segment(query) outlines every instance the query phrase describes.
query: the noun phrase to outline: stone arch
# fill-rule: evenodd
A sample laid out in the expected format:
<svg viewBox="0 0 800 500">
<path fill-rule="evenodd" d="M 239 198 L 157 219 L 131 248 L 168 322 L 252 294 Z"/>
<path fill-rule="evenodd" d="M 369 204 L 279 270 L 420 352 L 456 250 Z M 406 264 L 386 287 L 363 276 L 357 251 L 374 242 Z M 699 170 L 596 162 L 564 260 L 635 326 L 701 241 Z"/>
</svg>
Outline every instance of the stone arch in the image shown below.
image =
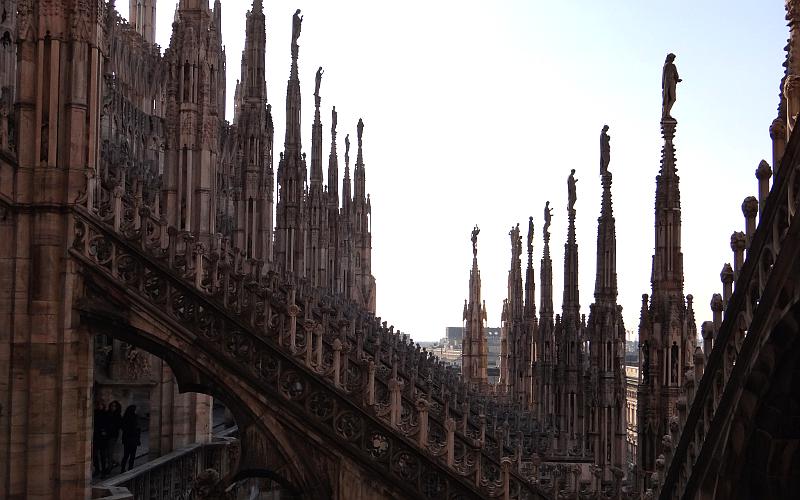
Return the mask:
<svg viewBox="0 0 800 500">
<path fill-rule="evenodd" d="M 301 493 L 290 498 L 322 500 L 333 498 L 333 490 L 323 454 L 316 452 L 318 444 L 296 434 L 298 430 L 289 427 L 270 407 L 267 395 L 245 388 L 246 381 L 236 381 L 231 371 L 195 347 L 182 341 L 168 326 L 132 306 L 124 306 L 112 296 L 98 297 L 96 291 L 87 296 L 78 307 L 81 321 L 91 335 L 105 334 L 135 346 L 156 356 L 166 363 L 173 371 L 180 393 L 191 392 L 209 395 L 221 401 L 232 413 L 239 427 L 240 452 L 235 473 L 246 471 L 267 471 L 283 479 L 283 484 L 290 485 L 289 491 Z M 252 477 L 244 472 L 243 477 Z"/>
</svg>

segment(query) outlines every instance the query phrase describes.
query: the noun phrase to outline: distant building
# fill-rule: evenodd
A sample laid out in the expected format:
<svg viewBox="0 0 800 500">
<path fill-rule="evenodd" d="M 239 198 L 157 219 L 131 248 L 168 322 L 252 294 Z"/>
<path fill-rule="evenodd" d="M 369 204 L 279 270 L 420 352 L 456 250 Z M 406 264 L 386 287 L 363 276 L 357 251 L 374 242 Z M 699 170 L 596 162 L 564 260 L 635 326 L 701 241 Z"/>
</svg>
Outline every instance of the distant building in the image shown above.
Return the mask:
<svg viewBox="0 0 800 500">
<path fill-rule="evenodd" d="M 629 465 L 635 465 L 637 453 L 637 435 L 638 431 L 637 420 L 637 389 L 639 381 L 639 366 L 625 365 L 626 391 L 626 454 Z"/>
<path fill-rule="evenodd" d="M 464 327 L 446 327 L 446 334 L 441 346 L 434 348 L 433 352 L 445 361 L 461 366 L 462 342 Z M 487 338 L 487 345 L 488 349 L 487 358 L 487 372 L 490 385 L 497 383 L 499 379 L 499 368 L 501 348 L 501 328 L 497 327 L 485 327 Z"/>
</svg>

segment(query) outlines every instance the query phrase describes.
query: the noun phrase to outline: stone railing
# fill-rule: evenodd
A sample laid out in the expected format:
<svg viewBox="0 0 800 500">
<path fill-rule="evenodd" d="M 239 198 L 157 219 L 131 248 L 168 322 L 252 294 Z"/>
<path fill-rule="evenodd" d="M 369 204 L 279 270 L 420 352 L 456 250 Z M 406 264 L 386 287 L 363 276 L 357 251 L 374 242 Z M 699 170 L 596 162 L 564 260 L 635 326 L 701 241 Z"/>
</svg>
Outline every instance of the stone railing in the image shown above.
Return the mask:
<svg viewBox="0 0 800 500">
<path fill-rule="evenodd" d="M 723 268 L 724 298 L 716 294 L 711 306 L 715 316 L 713 324 L 703 326 L 706 349 L 711 348 L 710 356 L 696 358 L 695 372 L 689 378 L 687 400 L 680 410 L 680 419 L 670 424 L 670 434 L 664 437 L 666 452 L 656 463 L 658 470 L 652 480 L 653 488 L 662 500 L 682 498 L 687 494 L 692 498 L 698 487 L 697 482 L 710 462 L 715 447 L 723 435 L 734 399 L 759 352 L 764 336 L 768 334 L 774 320 L 773 309 L 782 302 L 780 297 L 792 256 L 781 252 L 790 229 L 798 224 L 795 216 L 798 209 L 800 177 L 800 137 L 794 133 L 769 189 L 769 166 L 763 161 L 756 172 L 759 182 L 759 199 L 748 198 L 742 206 L 746 219 L 746 233 L 734 233 L 731 240 L 734 258 L 735 289 L 731 292 L 730 265 Z M 726 300 L 724 320 L 721 312 Z M 757 228 L 754 218 L 760 213 Z"/>
<path fill-rule="evenodd" d="M 110 500 L 137 499 L 158 500 L 175 500 L 188 499 L 194 479 L 204 470 L 211 468 L 223 475 L 229 474 L 235 466 L 238 454 L 238 440 L 231 438 L 216 438 L 212 442 L 195 444 L 160 457 L 96 485 L 93 488 L 93 499 Z"/>
<path fill-rule="evenodd" d="M 379 320 L 359 313 L 342 302 L 325 296 L 290 277 L 282 280 L 274 273 L 264 273 L 260 262 L 242 259 L 238 251 L 215 247 L 219 242 L 209 241 L 210 252 L 189 234 L 165 227 L 163 220 L 155 220 L 146 206 L 135 208 L 118 188 L 111 193 L 101 191 L 96 207 L 87 198 L 86 207 L 76 206 L 75 239 L 71 253 L 89 268 L 109 276 L 134 298 L 160 310 L 170 321 L 199 336 L 204 347 L 261 386 L 267 385 L 285 402 L 306 412 L 305 419 L 323 427 L 327 433 L 390 470 L 398 482 L 428 496 L 461 490 L 467 485 L 484 497 L 499 497 L 510 491 L 532 499 L 541 493 L 512 465 L 518 457 L 485 452 L 480 442 L 457 431 L 456 419 L 430 393 L 433 386 L 427 383 L 428 393 L 404 392 L 404 387 L 420 387 L 405 380 L 399 374 L 400 355 L 380 349 L 372 356 L 362 347 L 381 330 Z M 432 374 L 434 360 L 426 359 L 419 363 Z M 432 460 L 440 467 L 424 467 L 425 462 Z"/>
</svg>

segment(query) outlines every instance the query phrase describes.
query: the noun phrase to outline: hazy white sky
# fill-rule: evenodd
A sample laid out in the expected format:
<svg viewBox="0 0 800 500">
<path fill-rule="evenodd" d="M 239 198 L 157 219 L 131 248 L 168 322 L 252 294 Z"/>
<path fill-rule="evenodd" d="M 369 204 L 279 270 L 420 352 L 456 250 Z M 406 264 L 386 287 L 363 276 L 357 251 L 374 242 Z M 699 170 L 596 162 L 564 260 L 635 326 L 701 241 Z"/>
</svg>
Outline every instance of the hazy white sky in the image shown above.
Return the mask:
<svg viewBox="0 0 800 500">
<path fill-rule="evenodd" d="M 536 227 L 534 255 L 538 297 L 543 205 L 549 199 L 554 209 L 551 236 L 556 310 L 560 309 L 566 229 L 566 177 L 574 167 L 578 181 L 577 223 L 582 313 L 593 300 L 597 217 L 600 210 L 599 135 L 602 124 L 610 124 L 614 206 L 617 224 L 619 302 L 623 307 L 626 328 L 637 332 L 641 294 L 650 292 L 655 180 L 660 160 L 661 69 L 666 54 L 673 51 L 681 78 L 672 114 L 679 122 L 675 141 L 682 192 L 683 244 L 686 292 L 694 295 L 698 325 L 710 317 L 709 300 L 721 287 L 718 275 L 724 262 L 731 262 L 730 233 L 745 227 L 740 205 L 745 196 L 757 194 L 754 170 L 762 158 L 772 162 L 768 127 L 775 116 L 787 35 L 782 0 L 565 1 L 314 1 L 263 1 L 267 20 L 267 85 L 279 139 L 283 137 L 286 84 L 289 75 L 291 15 L 299 7 L 305 17 L 299 42 L 305 148 L 309 154 L 315 68 L 326 69 L 321 86 L 325 154 L 329 147 L 330 105 L 339 112 L 340 170 L 343 174 L 343 139 L 363 116 L 367 190 L 371 193 L 373 213 L 373 272 L 377 280 L 378 315 L 419 341 L 442 338 L 446 326 L 459 326 L 471 268 L 470 231 L 477 222 L 481 229 L 478 257 L 490 327 L 499 325 L 510 259 L 509 229 L 517 222 L 526 230 L 528 216 L 533 214 Z M 251 1 L 223 1 L 223 38 L 227 53 L 228 117 L 244 41 L 244 20 Z M 164 48 L 169 44 L 175 0 L 158 3 L 157 40 Z M 127 16 L 127 1 L 118 0 L 118 8 Z"/>
</svg>

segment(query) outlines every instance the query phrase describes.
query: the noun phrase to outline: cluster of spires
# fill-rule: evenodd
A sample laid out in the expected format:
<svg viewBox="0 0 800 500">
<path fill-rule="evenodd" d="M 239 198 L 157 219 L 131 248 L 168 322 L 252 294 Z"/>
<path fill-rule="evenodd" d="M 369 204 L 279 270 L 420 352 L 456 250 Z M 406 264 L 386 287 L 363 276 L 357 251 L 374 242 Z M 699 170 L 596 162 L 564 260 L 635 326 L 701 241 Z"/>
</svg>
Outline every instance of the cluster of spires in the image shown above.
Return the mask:
<svg viewBox="0 0 800 500">
<path fill-rule="evenodd" d="M 592 451 L 596 465 L 603 466 L 605 476 L 625 466 L 626 388 L 624 367 L 625 335 L 621 306 L 617 305 L 616 237 L 611 190 L 613 176 L 609 169 L 610 145 L 607 126 L 603 126 L 600 138 L 601 211 L 598 220 L 595 289 L 588 320 L 580 311 L 578 280 L 578 247 L 575 231 L 577 188 L 574 168 L 568 177 L 567 230 L 564 257 L 564 285 L 561 315 L 554 315 L 550 238 L 551 210 L 548 201 L 545 206 L 542 236 L 544 244 L 540 270 L 540 314 L 536 317 L 533 253 L 534 219 L 529 217 L 527 245 L 528 255 L 524 289 L 521 270 L 521 237 L 518 225 L 511 230 L 511 266 L 508 283 L 508 297 L 503 302 L 500 371 L 499 384 L 490 386 L 485 370 L 465 369 L 462 376 L 476 389 L 505 399 L 534 414 L 544 427 L 556 431 L 559 446 Z M 645 439 L 665 434 L 662 429 L 679 396 L 679 390 L 660 390 L 671 385 L 679 389 L 683 370 L 692 365 L 691 357 L 680 353 L 693 352 L 696 335 L 691 295 L 683 296 L 683 270 L 680 243 L 680 196 L 673 140 L 677 121 L 669 114 L 675 99 L 675 86 L 680 80 L 674 67 L 674 55 L 669 54 L 664 69 L 664 97 L 661 125 L 664 142 L 660 172 L 656 179 L 655 216 L 655 239 L 652 275 L 652 297 L 645 296 L 639 330 L 642 341 L 642 382 L 639 387 L 640 429 Z M 485 307 L 476 307 L 481 300 L 476 240 L 478 228 L 473 231 L 473 263 L 470 275 L 470 297 L 464 311 L 465 330 L 463 339 L 464 367 L 485 366 L 480 356 L 486 351 Z M 659 450 L 657 442 L 647 442 L 638 459 L 642 469 L 647 470 Z M 656 358 L 673 364 L 673 368 L 656 366 Z M 654 384 L 654 372 L 669 374 Z M 661 357 L 651 350 L 664 349 Z"/>
</svg>

